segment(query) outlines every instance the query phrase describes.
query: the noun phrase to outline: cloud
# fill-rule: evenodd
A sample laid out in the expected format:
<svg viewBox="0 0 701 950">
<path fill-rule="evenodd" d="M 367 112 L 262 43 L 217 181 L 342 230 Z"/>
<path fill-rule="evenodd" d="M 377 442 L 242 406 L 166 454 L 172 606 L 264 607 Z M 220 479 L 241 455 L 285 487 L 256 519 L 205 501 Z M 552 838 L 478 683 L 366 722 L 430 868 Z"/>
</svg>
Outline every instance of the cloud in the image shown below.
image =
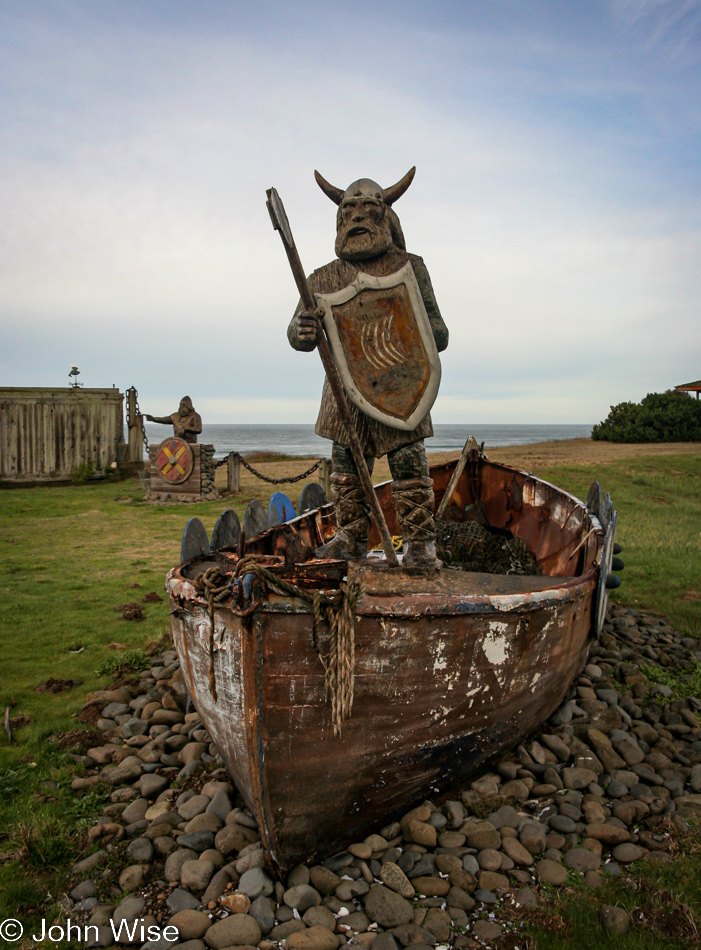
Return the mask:
<svg viewBox="0 0 701 950">
<path fill-rule="evenodd" d="M 673 62 L 682 67 L 699 61 L 701 54 L 701 0 L 612 0 L 612 9 L 615 16 L 630 33 L 642 42 L 643 48 L 649 51 L 659 49 Z"/>
<path fill-rule="evenodd" d="M 451 336 L 436 417 L 448 422 L 473 407 L 488 421 L 595 421 L 613 401 L 697 375 L 700 230 L 695 162 L 698 125 L 686 72 L 679 83 L 658 64 L 642 69 L 635 53 L 592 14 L 584 23 L 567 16 L 548 20 L 548 4 L 514 4 L 512 17 L 462 16 L 454 5 L 408 4 L 389 35 L 386 27 L 399 8 L 381 3 L 352 14 L 333 9 L 322 22 L 314 4 L 270 5 L 280 20 L 246 4 L 167 5 L 63 3 L 26 14 L 5 8 L 5 115 L 0 294 L 5 346 L 0 366 L 6 384 L 62 384 L 72 361 L 80 364 L 87 385 L 135 384 L 156 413 L 166 411 L 183 386 L 207 415 L 244 421 L 314 420 L 322 378 L 318 356 L 290 351 L 284 331 L 298 297 L 283 251 L 265 212 L 265 188 L 275 184 L 285 203 L 307 271 L 332 257 L 334 209 L 312 181 L 313 167 L 340 186 L 365 173 L 387 184 L 417 163 L 417 180 L 397 207 L 410 249 L 424 255 Z M 623 28 L 633 30 L 657 13 L 618 6 L 613 10 Z M 374 29 L 357 32 L 357 15 L 372 8 Z"/>
</svg>

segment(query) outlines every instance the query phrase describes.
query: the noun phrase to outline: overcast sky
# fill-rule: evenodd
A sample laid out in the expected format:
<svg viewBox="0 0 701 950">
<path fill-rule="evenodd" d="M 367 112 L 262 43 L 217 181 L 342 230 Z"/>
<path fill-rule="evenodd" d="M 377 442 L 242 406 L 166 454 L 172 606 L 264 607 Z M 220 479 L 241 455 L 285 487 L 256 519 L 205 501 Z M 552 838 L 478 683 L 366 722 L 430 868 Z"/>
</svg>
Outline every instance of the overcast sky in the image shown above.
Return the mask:
<svg viewBox="0 0 701 950">
<path fill-rule="evenodd" d="M 307 272 L 334 258 L 335 208 L 314 183 L 314 167 L 340 188 L 365 175 L 387 187 L 416 164 L 416 181 L 396 206 L 410 250 L 424 257 L 451 337 L 433 421 L 469 423 L 596 423 L 614 403 L 701 377 L 700 293 L 701 285 L 701 0 L 517 0 L 294 2 L 190 0 L 4 0 L 0 7 L 0 112 L 3 160 L 0 244 L 0 386 L 62 386 L 76 362 L 85 386 L 136 385 L 144 412 L 171 413 L 187 392 L 207 422 L 313 422 L 323 380 L 319 357 L 290 350 L 284 332 L 298 297 L 283 250 L 265 209 L 265 188 L 275 185 L 285 204 Z"/>
</svg>

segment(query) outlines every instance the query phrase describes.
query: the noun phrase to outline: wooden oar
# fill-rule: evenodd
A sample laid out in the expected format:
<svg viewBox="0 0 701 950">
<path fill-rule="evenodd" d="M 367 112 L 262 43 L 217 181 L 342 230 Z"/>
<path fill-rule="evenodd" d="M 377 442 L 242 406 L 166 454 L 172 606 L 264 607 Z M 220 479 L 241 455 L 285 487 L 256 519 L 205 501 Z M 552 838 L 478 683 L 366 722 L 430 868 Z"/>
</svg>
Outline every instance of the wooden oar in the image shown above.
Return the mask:
<svg viewBox="0 0 701 950">
<path fill-rule="evenodd" d="M 342 382 L 330 348 L 323 324 L 320 320 L 317 335 L 317 347 L 345 428 L 349 438 L 351 451 L 360 477 L 361 483 L 376 523 L 387 562 L 391 567 L 398 567 L 399 563 L 383 513 L 375 492 L 360 441 L 352 419 Z M 273 226 L 280 234 L 305 310 L 314 313 L 317 305 L 309 285 L 296 248 L 284 207 L 275 188 L 267 189 L 267 205 Z"/>
</svg>

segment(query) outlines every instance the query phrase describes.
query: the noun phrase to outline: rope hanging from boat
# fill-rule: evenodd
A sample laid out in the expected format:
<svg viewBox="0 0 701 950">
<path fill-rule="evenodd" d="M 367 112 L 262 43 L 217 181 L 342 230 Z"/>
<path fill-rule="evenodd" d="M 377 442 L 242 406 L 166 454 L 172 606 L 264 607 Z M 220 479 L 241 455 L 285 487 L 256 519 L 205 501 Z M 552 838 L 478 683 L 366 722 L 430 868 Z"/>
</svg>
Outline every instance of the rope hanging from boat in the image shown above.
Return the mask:
<svg viewBox="0 0 701 950">
<path fill-rule="evenodd" d="M 221 574 L 218 567 L 211 567 L 196 577 L 193 583 L 197 591 L 205 596 L 208 602 L 208 610 L 210 626 L 209 639 L 209 689 L 215 704 L 217 700 L 217 694 L 214 670 L 214 640 L 215 630 L 214 611 L 215 605 L 223 603 L 231 594 L 231 588 L 229 580 L 226 576 Z"/>
<path fill-rule="evenodd" d="M 353 704 L 354 688 L 355 644 L 354 626 L 356 607 L 364 592 L 362 585 L 357 578 L 349 574 L 341 607 L 334 614 L 329 623 L 330 629 L 330 645 L 328 659 L 326 665 L 326 687 L 331 696 L 334 735 L 340 735 L 343 721 L 350 716 Z"/>
<path fill-rule="evenodd" d="M 325 592 L 318 590 L 311 592 L 297 586 L 264 567 L 253 555 L 241 559 L 236 565 L 233 576 L 222 574 L 218 566 L 209 568 L 194 579 L 194 585 L 197 591 L 207 598 L 210 624 L 209 649 L 209 690 L 216 703 L 217 697 L 214 667 L 214 607 L 232 597 L 232 612 L 242 616 L 250 615 L 260 603 L 260 599 L 253 599 L 249 607 L 242 609 L 235 606 L 242 579 L 247 575 L 253 575 L 261 581 L 263 588 L 283 596 L 297 597 L 312 605 L 313 621 L 313 643 L 325 670 L 325 685 L 331 699 L 334 735 L 340 735 L 343 721 L 351 715 L 354 691 L 355 641 L 354 626 L 357 605 L 364 593 L 364 589 L 357 577 L 350 572 L 346 583 L 340 590 Z M 321 654 L 318 638 L 319 628 L 323 620 L 329 624 L 329 652 L 326 660 Z"/>
</svg>

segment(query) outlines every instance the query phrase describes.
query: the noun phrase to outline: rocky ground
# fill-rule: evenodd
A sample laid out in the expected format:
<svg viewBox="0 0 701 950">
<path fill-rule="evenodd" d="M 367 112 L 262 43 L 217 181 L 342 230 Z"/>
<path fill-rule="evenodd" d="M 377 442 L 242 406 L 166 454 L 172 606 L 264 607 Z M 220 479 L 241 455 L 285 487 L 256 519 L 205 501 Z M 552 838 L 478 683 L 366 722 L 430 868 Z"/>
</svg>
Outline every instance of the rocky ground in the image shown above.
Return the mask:
<svg viewBox="0 0 701 950">
<path fill-rule="evenodd" d="M 199 950 L 257 946 L 262 950 L 334 950 L 349 941 L 371 950 L 434 947 L 480 947 L 523 927 L 551 889 L 573 883 L 597 891 L 606 875 L 619 875 L 637 861 L 671 862 L 675 836 L 692 833 L 701 810 L 701 695 L 677 699 L 649 668 L 682 674 L 701 661 L 700 642 L 680 636 L 664 621 L 615 606 L 583 672 L 564 703 L 538 733 L 448 800 L 428 801 L 318 866 L 298 866 L 281 883 L 268 872 L 255 820 L 237 794 L 197 713 L 187 711 L 187 693 L 174 651 L 159 655 L 141 676 L 96 695 L 80 716 L 101 730 L 101 742 L 73 759 L 86 769 L 72 784 L 77 793 L 95 786 L 112 788 L 110 803 L 88 837 L 99 847 L 74 867 L 75 886 L 65 900 L 66 916 L 98 927 L 92 946 L 112 946 L 113 932 L 124 920 L 121 942 L 142 945 L 139 927 L 131 941 L 126 934 L 135 920 L 178 927 L 180 943 L 147 943 L 142 946 Z M 622 933 L 637 924 L 620 908 L 601 905 L 600 923 L 607 932 Z"/>
</svg>

